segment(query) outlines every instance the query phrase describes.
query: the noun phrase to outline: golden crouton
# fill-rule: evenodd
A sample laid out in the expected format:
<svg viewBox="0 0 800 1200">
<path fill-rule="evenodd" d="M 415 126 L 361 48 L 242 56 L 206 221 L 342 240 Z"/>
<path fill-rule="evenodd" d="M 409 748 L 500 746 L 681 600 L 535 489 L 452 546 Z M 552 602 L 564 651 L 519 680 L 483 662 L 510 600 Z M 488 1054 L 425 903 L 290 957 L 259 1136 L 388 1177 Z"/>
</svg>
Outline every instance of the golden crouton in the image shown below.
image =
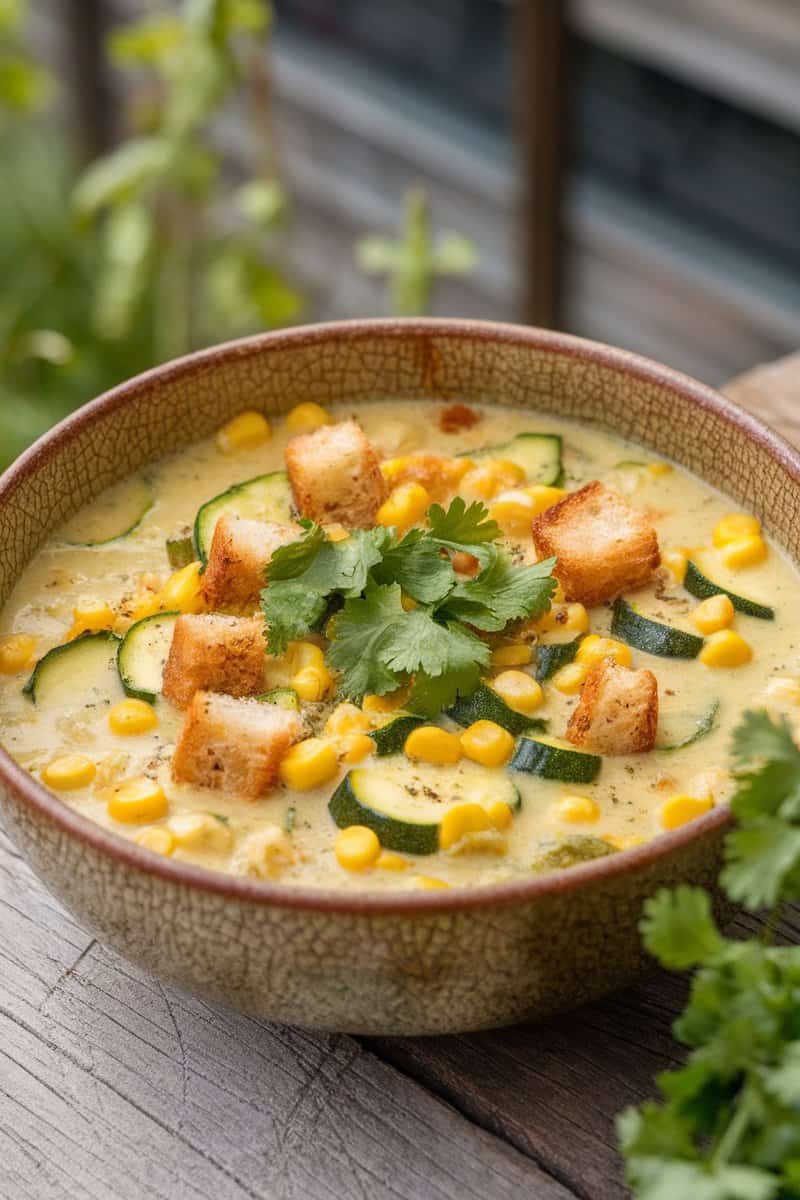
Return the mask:
<svg viewBox="0 0 800 1200">
<path fill-rule="evenodd" d="M 605 659 L 592 669 L 586 679 L 566 733 L 567 739 L 575 745 L 598 754 L 623 755 L 649 751 L 654 749 L 658 716 L 658 690 L 656 677 L 647 669 L 635 670 L 618 665 L 611 659 Z"/>
<path fill-rule="evenodd" d="M 198 691 L 192 699 L 173 755 L 172 770 L 175 780 L 254 799 L 263 795 L 276 780 L 280 762 L 291 745 L 302 735 L 302 721 L 296 712 L 267 703 Z"/>
<path fill-rule="evenodd" d="M 630 507 L 621 495 L 597 481 L 593 481 L 540 514 L 533 520 L 533 537 L 539 558 L 557 557 L 554 573 L 561 583 L 567 600 L 581 602 L 590 608 L 615 597 L 623 591 L 643 586 L 661 562 L 655 530 L 645 516 Z"/>
<path fill-rule="evenodd" d="M 350 529 L 370 527 L 374 524 L 376 513 L 386 497 L 387 489 L 374 448 L 356 421 L 349 420 L 338 424 L 320 427 L 312 432 L 297 436 L 290 441 L 285 450 L 285 459 L 296 506 L 302 515 L 320 523 L 339 523 Z"/>
<path fill-rule="evenodd" d="M 260 617 L 242 618 L 213 614 L 181 615 L 175 624 L 171 646 L 163 674 L 163 696 L 180 708 L 186 708 L 196 691 L 206 690 L 226 693 L 232 696 L 254 695 L 263 690 L 266 657 L 264 623 Z"/>
<path fill-rule="evenodd" d="M 255 608 L 258 604 L 260 591 L 265 587 L 264 569 L 276 549 L 301 537 L 300 527 L 247 519 L 230 513 L 222 516 L 215 526 L 207 564 L 203 577 L 203 592 L 207 603 L 211 608 L 245 610 Z"/>
</svg>

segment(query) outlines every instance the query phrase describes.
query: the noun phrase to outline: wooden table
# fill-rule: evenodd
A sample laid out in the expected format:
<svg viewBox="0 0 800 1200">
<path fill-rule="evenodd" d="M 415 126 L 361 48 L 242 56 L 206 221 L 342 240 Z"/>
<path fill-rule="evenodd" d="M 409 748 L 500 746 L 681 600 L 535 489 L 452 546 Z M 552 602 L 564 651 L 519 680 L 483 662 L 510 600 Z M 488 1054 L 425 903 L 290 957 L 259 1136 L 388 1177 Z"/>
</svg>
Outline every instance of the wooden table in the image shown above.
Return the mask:
<svg viewBox="0 0 800 1200">
<path fill-rule="evenodd" d="M 680 1060 L 669 1027 L 685 993 L 682 979 L 656 973 L 637 988 L 543 1024 L 468 1036 L 427 1039 L 369 1039 L 317 1035 L 222 1012 L 148 977 L 90 938 L 41 887 L 8 840 L 0 836 L 0 1200 L 446 1200 L 572 1200 L 617 1200 L 625 1195 L 612 1121 L 620 1109 L 653 1093 L 652 1074 Z M 800 359 L 730 385 L 741 401 L 800 440 Z M 800 910 L 792 912 L 780 932 L 789 939 L 800 940 Z M 733 931 L 748 932 L 755 923 L 742 916 Z"/>
</svg>

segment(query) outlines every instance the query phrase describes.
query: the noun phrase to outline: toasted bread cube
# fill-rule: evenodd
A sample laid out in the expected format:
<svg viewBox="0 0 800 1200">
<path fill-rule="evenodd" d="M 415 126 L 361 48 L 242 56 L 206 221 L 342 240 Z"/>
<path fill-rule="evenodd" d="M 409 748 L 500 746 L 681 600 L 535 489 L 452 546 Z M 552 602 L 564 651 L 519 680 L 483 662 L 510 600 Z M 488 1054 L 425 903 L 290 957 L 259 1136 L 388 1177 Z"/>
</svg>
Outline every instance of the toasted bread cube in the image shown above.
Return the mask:
<svg viewBox="0 0 800 1200">
<path fill-rule="evenodd" d="M 260 591 L 265 587 L 264 569 L 276 549 L 298 539 L 302 532 L 299 527 L 248 519 L 229 513 L 222 516 L 215 526 L 203 581 L 204 596 L 210 608 L 253 609 L 258 605 Z"/>
<path fill-rule="evenodd" d="M 353 419 L 338 424 L 320 427 L 312 432 L 294 437 L 286 447 L 285 458 L 296 506 L 302 515 L 320 523 L 339 523 L 349 529 L 370 527 L 374 524 L 376 514 L 387 495 L 386 484 L 380 469 L 377 453 L 359 425 Z"/>
<path fill-rule="evenodd" d="M 188 709 L 172 760 L 172 770 L 175 780 L 254 799 L 263 795 L 277 779 L 279 764 L 289 748 L 302 734 L 302 721 L 296 712 L 256 701 L 197 691 Z"/>
<path fill-rule="evenodd" d="M 653 750 L 655 744 L 658 715 L 658 689 L 656 677 L 651 671 L 644 669 L 636 670 L 618 665 L 611 659 L 604 659 L 589 672 L 567 729 L 567 739 L 575 745 L 595 753 L 609 755 L 625 755 Z"/>
<path fill-rule="evenodd" d="M 628 590 L 644 585 L 661 562 L 656 532 L 646 517 L 629 506 L 621 495 L 597 481 L 593 481 L 540 514 L 533 520 L 533 538 L 540 559 L 557 556 L 554 573 L 562 585 L 566 600 L 580 602 L 589 607 L 601 604 Z"/>
<path fill-rule="evenodd" d="M 263 690 L 266 659 L 264 623 L 260 617 L 242 618 L 214 614 L 180 615 L 175 624 L 171 646 L 163 674 L 162 694 L 179 708 L 186 708 L 197 691 L 217 691 L 233 696 L 253 695 Z"/>
</svg>

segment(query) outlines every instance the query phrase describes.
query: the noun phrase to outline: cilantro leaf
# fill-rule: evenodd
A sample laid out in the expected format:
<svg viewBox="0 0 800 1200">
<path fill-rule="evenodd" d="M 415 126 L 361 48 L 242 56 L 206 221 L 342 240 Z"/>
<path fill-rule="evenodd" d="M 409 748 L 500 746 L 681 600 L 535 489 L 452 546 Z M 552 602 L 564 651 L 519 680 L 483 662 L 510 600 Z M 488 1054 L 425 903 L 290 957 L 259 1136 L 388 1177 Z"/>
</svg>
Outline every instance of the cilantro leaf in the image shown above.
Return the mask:
<svg viewBox="0 0 800 1200">
<path fill-rule="evenodd" d="M 674 970 L 682 970 L 708 962 L 723 947 L 723 940 L 717 929 L 712 915 L 709 894 L 702 889 L 682 885 L 672 891 L 663 889 L 645 902 L 641 928 L 645 946 L 664 966 Z"/>
<path fill-rule="evenodd" d="M 796 894 L 796 875 L 800 869 L 800 827 L 793 829 L 780 819 L 761 818 L 731 832 L 726 841 L 726 853 L 727 865 L 721 876 L 723 885 L 731 898 L 753 910 L 773 907 L 784 897 L 788 883 L 792 895 Z"/>
<path fill-rule="evenodd" d="M 487 668 L 490 658 L 490 648 L 467 629 L 455 622 L 439 623 L 428 610 L 419 609 L 407 614 L 401 630 L 397 632 L 388 650 L 384 652 L 387 665 L 394 670 L 415 676 L 407 706 L 413 711 L 425 715 L 434 715 L 453 704 L 458 696 L 470 694 L 478 685 L 482 668 Z"/>
<path fill-rule="evenodd" d="M 279 547 L 273 552 L 265 572 L 266 579 L 271 582 L 277 580 L 295 578 L 305 572 L 315 558 L 325 541 L 325 534 L 321 526 L 312 523 L 306 526 L 304 534 L 301 538 Z"/>
<path fill-rule="evenodd" d="M 327 609 L 327 598 L 318 592 L 308 589 L 301 581 L 289 579 L 272 582 L 261 594 L 261 605 L 266 621 L 269 653 L 276 656 L 284 653 L 290 641 L 301 639 L 319 622 Z"/>
<path fill-rule="evenodd" d="M 400 542 L 385 551 L 381 563 L 373 570 L 373 577 L 382 584 L 398 583 L 406 594 L 423 604 L 431 604 L 442 600 L 454 586 L 456 577 L 448 557 L 442 554 L 440 546 L 421 530 L 410 530 Z"/>
<path fill-rule="evenodd" d="M 421 670 L 415 674 L 410 694 L 406 706 L 408 710 L 423 716 L 433 717 L 452 706 L 459 697 L 470 695 L 479 686 L 481 671 L 474 663 L 465 662 L 460 667 L 452 667 L 436 676 L 432 676 Z"/>
<path fill-rule="evenodd" d="M 428 510 L 429 536 L 439 547 L 453 551 L 461 551 L 473 554 L 482 561 L 486 561 L 488 546 L 500 537 L 501 531 L 496 522 L 489 518 L 488 510 L 481 502 L 475 501 L 468 505 L 461 497 L 454 497 L 446 511 L 436 503 Z"/>
<path fill-rule="evenodd" d="M 484 631 L 500 631 L 510 622 L 518 619 L 538 617 L 548 610 L 557 585 L 551 573 L 556 560 L 552 558 L 529 566 L 515 567 L 503 552 L 493 549 L 486 566 L 476 578 L 458 583 L 446 600 L 445 607 L 448 614 Z"/>
<path fill-rule="evenodd" d="M 402 680 L 384 661 L 383 653 L 395 634 L 401 629 L 407 615 L 402 607 L 400 586 L 396 584 L 384 586 L 369 582 L 364 597 L 348 599 L 334 620 L 333 638 L 327 652 L 327 659 L 332 668 L 340 673 L 339 692 L 347 698 L 360 701 L 366 693 L 382 695 L 399 687 Z"/>
<path fill-rule="evenodd" d="M 800 1107 L 800 1040 L 795 1040 L 787 1045 L 784 1049 L 781 1061 L 777 1068 L 766 1074 L 764 1078 L 764 1085 L 771 1094 L 784 1104 Z"/>
</svg>

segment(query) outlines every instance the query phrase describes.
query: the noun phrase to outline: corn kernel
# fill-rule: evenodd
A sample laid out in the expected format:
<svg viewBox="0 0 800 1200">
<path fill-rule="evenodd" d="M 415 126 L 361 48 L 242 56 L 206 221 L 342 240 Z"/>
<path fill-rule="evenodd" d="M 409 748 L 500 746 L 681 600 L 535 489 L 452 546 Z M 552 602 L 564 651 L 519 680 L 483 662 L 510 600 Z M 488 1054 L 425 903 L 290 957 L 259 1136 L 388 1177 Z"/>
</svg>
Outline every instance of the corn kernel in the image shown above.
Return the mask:
<svg viewBox="0 0 800 1200">
<path fill-rule="evenodd" d="M 514 751 L 514 738 L 507 730 L 490 720 L 477 720 L 460 734 L 460 741 L 463 754 L 468 758 L 483 765 L 492 767 L 501 765 L 508 761 Z"/>
<path fill-rule="evenodd" d="M 503 801 L 495 801 L 489 804 L 486 811 L 489 818 L 490 825 L 497 830 L 502 830 L 506 829 L 511 825 L 513 818 L 513 813 L 511 807 Z"/>
<path fill-rule="evenodd" d="M 337 860 L 344 869 L 354 872 L 362 871 L 374 865 L 381 855 L 381 843 L 374 831 L 365 826 L 353 825 L 339 831 L 336 837 L 334 849 Z"/>
<path fill-rule="evenodd" d="M 531 645 L 527 643 L 521 642 L 495 647 L 491 653 L 491 666 L 497 668 L 529 665 L 532 660 L 533 652 Z"/>
<path fill-rule="evenodd" d="M 508 490 L 524 482 L 526 478 L 526 471 L 514 461 L 502 459 L 500 460 L 490 460 L 489 467 L 494 476 L 498 486 L 498 490 Z"/>
<path fill-rule="evenodd" d="M 178 814 L 170 819 L 169 827 L 179 848 L 201 850 L 217 853 L 227 853 L 233 845 L 233 835 L 227 823 L 211 813 L 203 812 L 191 812 Z"/>
<path fill-rule="evenodd" d="M 662 552 L 661 557 L 661 562 L 670 572 L 678 583 L 682 583 L 685 575 L 688 563 L 687 555 L 677 549 Z"/>
<path fill-rule="evenodd" d="M 587 632 L 589 628 L 589 615 L 584 605 L 579 603 L 572 603 L 564 605 L 551 606 L 550 610 L 537 620 L 536 627 L 539 632 L 564 631 L 564 632 L 583 633 Z"/>
<path fill-rule="evenodd" d="M 202 567 L 200 562 L 196 561 L 177 571 L 168 578 L 162 591 L 161 601 L 165 611 L 178 611 L 185 614 L 198 614 L 205 608 L 203 597 Z"/>
<path fill-rule="evenodd" d="M 593 666 L 610 657 L 617 665 L 631 666 L 631 651 L 628 645 L 615 639 L 593 635 L 588 635 L 579 645 L 576 656 L 577 662 Z"/>
<path fill-rule="evenodd" d="M 712 668 L 729 667 L 736 667 L 746 664 L 752 659 L 753 653 L 749 644 L 737 633 L 731 630 L 721 630 L 710 635 L 706 641 L 698 656 L 700 661 L 705 665 Z"/>
<path fill-rule="evenodd" d="M 490 518 L 496 521 L 505 535 L 514 538 L 527 537 L 532 535 L 532 520 L 535 515 L 534 502 L 526 492 L 521 490 L 506 492 L 494 501 L 490 508 L 489 513 Z"/>
<path fill-rule="evenodd" d="M 418 606 L 416 600 L 412 597 L 404 593 L 401 593 L 401 606 L 405 612 L 410 612 L 415 610 Z"/>
<path fill-rule="evenodd" d="M 68 754 L 55 759 L 42 770 L 41 777 L 45 785 L 55 790 L 75 790 L 88 786 L 93 780 L 96 774 L 96 766 L 94 762 L 84 756 L 76 754 Z"/>
<path fill-rule="evenodd" d="M 534 515 L 538 515 L 542 512 L 554 506 L 568 494 L 566 490 L 561 488 L 543 485 L 534 485 L 525 489 L 532 501 L 534 508 Z"/>
<path fill-rule="evenodd" d="M 370 718 L 355 705 L 349 702 L 343 702 L 336 706 L 327 718 L 325 725 L 325 733 L 331 736 L 337 736 L 360 732 L 365 732 L 371 728 Z"/>
<path fill-rule="evenodd" d="M 438 890 L 449 889 L 451 885 L 447 882 L 439 878 L 426 875 L 417 875 L 413 877 L 413 881 L 416 886 L 424 890 Z"/>
<path fill-rule="evenodd" d="M 736 570 L 760 564 L 766 559 L 768 552 L 767 544 L 762 537 L 755 535 L 728 542 L 721 550 L 721 557 L 725 565 L 732 570 Z"/>
<path fill-rule="evenodd" d="M 175 845 L 175 840 L 170 830 L 165 826 L 150 826 L 141 830 L 136 834 L 134 839 L 137 844 L 156 853 L 168 856 L 172 853 Z"/>
<path fill-rule="evenodd" d="M 503 671 L 492 680 L 491 687 L 509 707 L 521 713 L 528 714 L 536 710 L 543 703 L 543 693 L 540 684 L 527 673 L 514 669 Z"/>
<path fill-rule="evenodd" d="M 376 524 L 383 526 L 392 526 L 402 532 L 422 520 L 430 505 L 430 497 L 428 492 L 420 483 L 408 482 L 400 485 L 392 491 L 388 498 L 380 507 L 375 518 Z"/>
<path fill-rule="evenodd" d="M 134 598 L 130 612 L 130 621 L 133 623 L 144 618 L 155 614 L 162 609 L 162 600 L 160 592 L 144 590 Z"/>
<path fill-rule="evenodd" d="M 453 570 L 461 574 L 473 576 L 480 570 L 480 560 L 475 556 L 463 551 L 456 551 L 451 558 L 451 563 Z"/>
<path fill-rule="evenodd" d="M 216 437 L 216 444 L 219 451 L 224 454 L 230 454 L 242 449 L 254 448 L 263 444 L 271 437 L 271 427 L 264 415 L 256 411 L 248 410 L 237 415 L 218 430 Z"/>
<path fill-rule="evenodd" d="M 461 744 L 458 736 L 433 725 L 423 725 L 412 730 L 405 742 L 404 751 L 408 758 L 439 765 L 456 764 L 462 756 Z"/>
<path fill-rule="evenodd" d="M 403 475 L 407 469 L 410 460 L 408 455 L 404 455 L 384 460 L 380 464 L 380 470 L 385 480 L 390 484 Z"/>
<path fill-rule="evenodd" d="M 588 663 L 572 662 L 559 669 L 552 679 L 553 686 L 564 695 L 575 695 L 581 690 L 589 671 Z"/>
<path fill-rule="evenodd" d="M 245 857 L 246 871 L 249 876 L 259 878 L 276 878 L 297 860 L 297 855 L 289 835 L 277 825 L 271 824 L 255 832 L 249 836 L 245 844 Z"/>
<path fill-rule="evenodd" d="M 133 736 L 145 733 L 156 727 L 158 723 L 158 718 L 152 705 L 142 700 L 130 698 L 116 704 L 109 710 L 108 720 L 111 731 L 119 736 Z"/>
<path fill-rule="evenodd" d="M 108 801 L 107 810 L 112 819 L 125 823 L 141 823 L 159 820 L 166 815 L 168 807 L 167 797 L 158 783 L 148 778 L 142 777 L 127 780 L 118 787 Z"/>
<path fill-rule="evenodd" d="M 709 797 L 701 798 L 685 795 L 677 795 L 665 802 L 661 810 L 661 826 L 667 830 L 673 830 L 701 816 L 713 807 L 713 800 Z"/>
<path fill-rule="evenodd" d="M 350 537 L 350 531 L 340 524 L 336 522 L 323 525 L 323 529 L 329 541 L 336 543 L 345 540 Z"/>
<path fill-rule="evenodd" d="M 338 750 L 341 761 L 350 765 L 360 762 L 375 750 L 375 741 L 366 733 L 355 732 L 343 735 L 338 740 Z"/>
<path fill-rule="evenodd" d="M 484 831 L 490 829 L 490 821 L 488 813 L 479 803 L 467 802 L 453 807 L 444 814 L 440 826 L 439 837 L 441 850 L 446 850 L 458 843 L 466 835 Z"/>
<path fill-rule="evenodd" d="M 765 698 L 774 705 L 788 705 L 800 707 L 800 681 L 792 677 L 779 676 L 771 678 L 765 688 Z"/>
<path fill-rule="evenodd" d="M 321 670 L 326 667 L 324 653 L 321 647 L 311 641 L 293 641 L 288 644 L 285 656 L 286 665 L 290 674 L 296 674 L 307 668 Z"/>
<path fill-rule="evenodd" d="M 280 765 L 280 777 L 287 786 L 298 791 L 304 791 L 316 788 L 331 780 L 338 772 L 338 761 L 334 747 L 328 742 L 316 737 L 311 737 L 295 744 L 283 759 Z"/>
<path fill-rule="evenodd" d="M 291 686 L 296 692 L 300 699 L 309 702 L 319 702 L 327 695 L 333 684 L 333 676 L 324 664 L 322 667 L 314 666 L 305 667 L 292 677 Z"/>
<path fill-rule="evenodd" d="M 36 648 L 36 640 L 31 636 L 24 634 L 13 634 L 0 639 L 0 674 L 15 674 L 25 669 L 30 662 Z"/>
<path fill-rule="evenodd" d="M 299 433 L 310 432 L 320 427 L 331 423 L 331 417 L 324 407 L 314 402 L 303 402 L 292 408 L 286 416 L 286 426 L 289 431 L 295 434 Z"/>
<path fill-rule="evenodd" d="M 571 823 L 587 823 L 594 822 L 600 817 L 600 807 L 593 798 L 579 795 L 566 795 L 556 804 L 556 815 L 560 820 Z"/>
<path fill-rule="evenodd" d="M 655 477 L 662 477 L 669 474 L 673 471 L 672 465 L 666 462 L 656 461 L 648 464 L 648 471 Z"/>
<path fill-rule="evenodd" d="M 723 593 L 709 597 L 700 603 L 691 614 L 691 618 L 696 627 L 704 634 L 710 634 L 726 628 L 732 623 L 736 612 L 729 597 Z"/>
<path fill-rule="evenodd" d="M 749 514 L 733 512 L 727 514 L 718 522 L 713 531 L 713 543 L 715 547 L 721 548 L 732 542 L 738 541 L 743 538 L 760 535 L 761 529 L 761 524 L 758 518 Z"/>
<path fill-rule="evenodd" d="M 460 489 L 468 494 L 475 495 L 485 500 L 490 499 L 500 490 L 501 486 L 494 472 L 489 464 L 484 464 L 472 468 L 465 473 L 460 482 Z"/>
<path fill-rule="evenodd" d="M 617 836 L 611 835 L 606 836 L 602 839 L 615 849 L 621 851 L 635 848 L 645 844 L 647 839 L 641 835 L 621 835 Z"/>
<path fill-rule="evenodd" d="M 376 868 L 395 872 L 399 872 L 408 868 L 409 862 L 400 855 L 393 852 L 383 850 L 375 863 Z"/>
<path fill-rule="evenodd" d="M 68 634 L 69 641 L 85 633 L 102 631 L 112 629 L 116 618 L 112 608 L 104 601 L 93 599 L 85 599 L 80 601 L 78 605 L 73 611 L 73 624 Z"/>
<path fill-rule="evenodd" d="M 382 695 L 368 694 L 363 697 L 362 704 L 362 710 L 368 714 L 382 714 L 394 712 L 403 707 L 409 695 L 410 688 L 405 686 L 393 692 Z"/>
</svg>

